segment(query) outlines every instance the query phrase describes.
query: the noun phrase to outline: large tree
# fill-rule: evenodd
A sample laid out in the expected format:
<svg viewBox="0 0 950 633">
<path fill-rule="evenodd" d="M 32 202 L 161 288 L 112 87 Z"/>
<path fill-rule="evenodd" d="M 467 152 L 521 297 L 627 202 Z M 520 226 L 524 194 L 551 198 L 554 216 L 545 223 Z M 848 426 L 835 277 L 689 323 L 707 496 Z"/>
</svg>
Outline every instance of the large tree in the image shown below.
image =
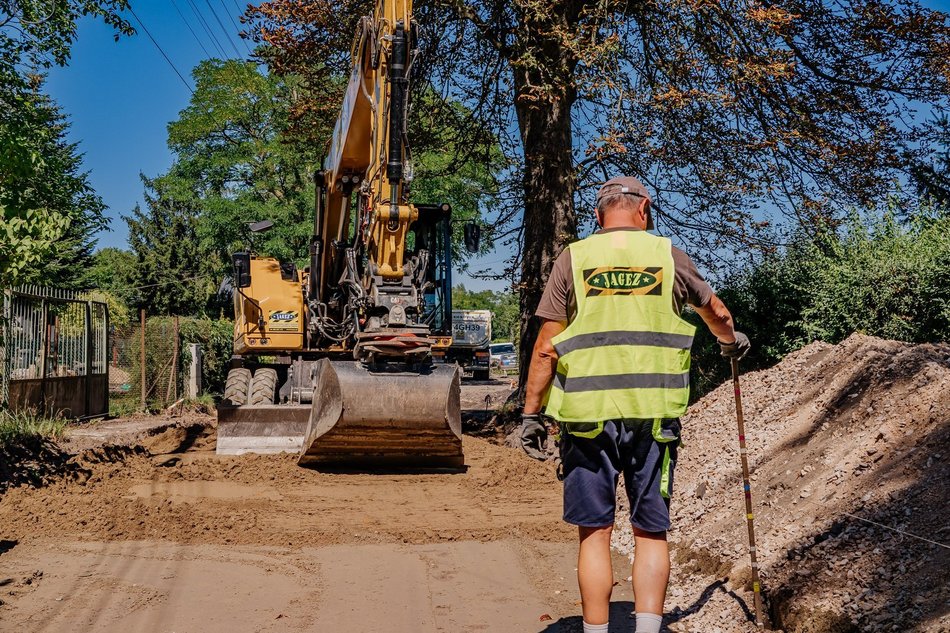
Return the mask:
<svg viewBox="0 0 950 633">
<path fill-rule="evenodd" d="M 333 121 L 309 115 L 307 134 L 294 132 L 301 121 L 294 116 L 294 107 L 310 89 L 294 76 L 281 77 L 260 71 L 252 62 L 208 60 L 194 68 L 195 92 L 189 104 L 168 127 L 168 146 L 176 155 L 171 169 L 156 180 L 165 196 L 174 195 L 177 205 L 194 208 L 202 219 L 195 228 L 203 252 L 210 254 L 220 275 L 229 267 L 230 252 L 243 247 L 250 239 L 246 223 L 265 219 L 274 221 L 274 229 L 256 238 L 253 246 L 259 253 L 305 264 L 313 228 L 314 172 L 319 169 Z M 489 159 L 446 165 L 445 153 L 424 152 L 417 156 L 413 186 L 418 200 L 453 204 L 462 218 L 473 217 L 485 200 L 490 200 L 495 184 L 491 167 L 500 160 L 500 150 L 490 145 L 483 149 Z M 436 120 L 426 127 L 432 144 L 453 148 L 452 130 Z M 335 90 L 339 81 L 327 76 L 325 90 Z"/>
<path fill-rule="evenodd" d="M 125 0 L 66 0 L 59 2 L 40 0 L 0 0 L 0 213 L 0 286 L 31 282 L 74 286 L 80 282 L 82 264 L 91 254 L 94 233 L 105 227 L 104 206 L 89 184 L 87 176 L 81 169 L 81 156 L 76 145 L 65 140 L 67 121 L 57 106 L 43 92 L 43 71 L 54 65 L 66 65 L 76 33 L 76 20 L 85 15 L 97 16 L 115 28 L 116 37 L 133 31 L 117 12 L 129 6 Z"/>
<path fill-rule="evenodd" d="M 0 61 L 0 287 L 26 283 L 40 283 L 70 287 L 78 286 L 83 271 L 82 262 L 90 256 L 94 242 L 92 235 L 107 225 L 103 214 L 105 206 L 89 184 L 87 174 L 81 169 L 81 156 L 76 145 L 65 140 L 67 125 L 57 106 L 40 91 L 41 77 L 24 78 Z"/>
<path fill-rule="evenodd" d="M 928 10 L 910 0 L 781 1 L 767 4 L 752 0 L 434 0 L 417 3 L 415 14 L 422 28 L 421 51 L 414 70 L 447 98 L 461 98 L 474 115 L 460 125 L 492 123 L 496 133 L 508 139 L 509 156 L 519 162 L 514 184 L 521 197 L 503 219 L 515 219 L 520 240 L 522 353 L 527 358 L 534 340 L 533 312 L 555 257 L 577 234 L 578 208 L 588 207 L 595 187 L 611 174 L 636 173 L 656 192 L 659 229 L 701 249 L 710 262 L 727 249 L 762 242 L 767 209 L 805 226 L 818 218 L 837 223 L 847 205 L 876 203 L 928 155 L 933 129 L 920 123 L 919 109 L 946 108 L 950 82 L 950 27 L 945 13 Z M 253 36 L 268 45 L 264 57 L 276 70 L 314 78 L 329 72 L 346 73 L 350 39 L 361 16 L 371 12 L 372 0 L 271 0 L 249 11 Z"/>
<path fill-rule="evenodd" d="M 200 246 L 197 229 L 200 214 L 175 187 L 176 183 L 142 177 L 146 188 L 144 209 L 137 205 L 130 215 L 124 218 L 129 228 L 129 247 L 136 258 L 130 285 L 136 289 L 131 302 L 136 307 L 145 309 L 150 315 L 172 315 L 195 316 L 204 315 L 208 300 L 215 288 L 211 273 L 212 262 Z"/>
</svg>

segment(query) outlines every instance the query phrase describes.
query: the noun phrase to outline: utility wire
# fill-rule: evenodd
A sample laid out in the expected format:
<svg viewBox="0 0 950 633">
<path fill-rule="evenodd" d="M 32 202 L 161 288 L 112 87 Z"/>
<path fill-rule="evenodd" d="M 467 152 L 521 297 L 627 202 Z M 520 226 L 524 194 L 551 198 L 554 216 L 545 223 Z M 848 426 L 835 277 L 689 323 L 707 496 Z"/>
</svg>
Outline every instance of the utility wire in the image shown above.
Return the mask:
<svg viewBox="0 0 950 633">
<path fill-rule="evenodd" d="M 171 0 L 173 5 L 188 29 L 191 33 L 205 55 L 205 57 L 210 59 L 212 56 L 202 42 L 180 9 L 176 0 Z"/>
<path fill-rule="evenodd" d="M 224 50 L 217 38 L 209 26 L 203 15 L 199 10 L 194 0 L 187 0 L 202 27 L 210 39 L 222 59 L 227 59 L 229 56 Z"/>
<path fill-rule="evenodd" d="M 225 14 L 234 27 L 237 40 L 241 42 L 249 55 L 252 53 L 246 41 L 240 35 L 241 30 L 233 16 L 229 11 L 223 0 L 219 0 L 220 3 Z"/>
<path fill-rule="evenodd" d="M 111 292 L 133 290 L 139 290 L 149 288 L 195 281 L 212 277 L 215 275 L 205 274 L 182 279 L 178 279 L 137 286 L 122 287 L 96 288 L 100 290 Z"/>
<path fill-rule="evenodd" d="M 137 15 L 129 5 L 129 11 L 142 28 L 148 37 L 181 80 L 188 90 L 194 95 L 195 91 L 187 81 L 149 31 L 141 19 Z"/>
<path fill-rule="evenodd" d="M 221 30 L 228 42 L 233 48 L 238 58 L 243 58 L 242 54 L 234 43 L 227 30 L 224 26 L 217 12 L 211 4 L 209 0 L 205 0 L 205 2 L 219 26 Z"/>
</svg>

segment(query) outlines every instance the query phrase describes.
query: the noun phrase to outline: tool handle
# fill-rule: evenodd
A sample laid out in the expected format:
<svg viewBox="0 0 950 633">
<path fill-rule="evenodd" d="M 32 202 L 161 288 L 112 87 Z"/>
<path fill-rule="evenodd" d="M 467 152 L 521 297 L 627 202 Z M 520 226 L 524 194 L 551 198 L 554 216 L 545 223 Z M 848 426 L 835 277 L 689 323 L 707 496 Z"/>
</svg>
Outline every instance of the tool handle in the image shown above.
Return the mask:
<svg viewBox="0 0 950 633">
<path fill-rule="evenodd" d="M 748 535 L 749 539 L 751 566 L 753 586 L 753 595 L 756 625 L 760 627 L 764 626 L 761 617 L 761 597 L 757 558 L 757 552 L 754 531 L 754 518 L 752 506 L 750 473 L 748 463 L 740 385 L 739 378 L 738 359 L 731 359 L 732 374 L 735 398 L 741 463 Z"/>
</svg>

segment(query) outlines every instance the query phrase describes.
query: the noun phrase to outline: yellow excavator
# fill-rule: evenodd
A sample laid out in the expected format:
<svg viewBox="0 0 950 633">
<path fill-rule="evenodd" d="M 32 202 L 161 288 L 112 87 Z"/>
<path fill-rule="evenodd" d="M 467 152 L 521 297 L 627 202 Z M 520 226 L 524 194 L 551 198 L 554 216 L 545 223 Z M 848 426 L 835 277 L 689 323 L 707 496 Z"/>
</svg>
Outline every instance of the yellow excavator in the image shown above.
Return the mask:
<svg viewBox="0 0 950 633">
<path fill-rule="evenodd" d="M 246 251 L 232 255 L 235 310 L 234 355 L 218 417 L 217 452 L 222 454 L 298 452 L 300 465 L 363 467 L 459 468 L 462 464 L 459 368 L 431 361 L 451 343 L 451 210 L 448 204 L 421 205 L 408 202 L 412 175 L 406 131 L 411 66 L 415 55 L 416 28 L 411 18 L 411 0 L 378 0 L 374 13 L 361 19 L 351 52 L 351 75 L 322 171 L 316 173 L 316 200 L 309 263 L 306 270 Z M 465 226 L 469 245 L 477 248 L 477 227 Z M 249 226 L 252 232 L 264 231 L 272 225 L 265 221 Z"/>
</svg>

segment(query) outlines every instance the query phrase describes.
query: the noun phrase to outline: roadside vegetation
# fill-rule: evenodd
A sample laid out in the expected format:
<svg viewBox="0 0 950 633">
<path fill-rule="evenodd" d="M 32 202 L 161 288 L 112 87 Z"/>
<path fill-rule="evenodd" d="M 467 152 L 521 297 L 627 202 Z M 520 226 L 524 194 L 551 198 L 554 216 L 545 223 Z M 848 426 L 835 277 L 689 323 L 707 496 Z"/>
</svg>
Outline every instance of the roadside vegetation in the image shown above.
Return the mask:
<svg viewBox="0 0 950 633">
<path fill-rule="evenodd" d="M 774 365 L 789 353 L 817 340 L 837 344 L 856 332 L 878 337 L 913 343 L 950 341 L 950 209 L 932 207 L 919 215 L 901 221 L 894 206 L 879 214 L 853 214 L 848 223 L 838 229 L 824 229 L 811 236 L 799 231 L 786 247 L 763 256 L 722 282 L 716 290 L 734 314 L 738 329 L 748 333 L 754 348 L 742 364 L 745 371 Z M 728 377 L 729 367 L 720 357 L 717 344 L 704 328 L 699 327 L 694 348 L 694 397 L 701 397 Z M 689 317 L 699 325 L 696 314 Z"/>
<path fill-rule="evenodd" d="M 33 442 L 45 440 L 55 440 L 65 438 L 67 421 L 59 416 L 50 416 L 33 409 L 21 411 L 13 411 L 5 409 L 0 409 L 0 450 L 17 445 L 23 445 Z"/>
</svg>

